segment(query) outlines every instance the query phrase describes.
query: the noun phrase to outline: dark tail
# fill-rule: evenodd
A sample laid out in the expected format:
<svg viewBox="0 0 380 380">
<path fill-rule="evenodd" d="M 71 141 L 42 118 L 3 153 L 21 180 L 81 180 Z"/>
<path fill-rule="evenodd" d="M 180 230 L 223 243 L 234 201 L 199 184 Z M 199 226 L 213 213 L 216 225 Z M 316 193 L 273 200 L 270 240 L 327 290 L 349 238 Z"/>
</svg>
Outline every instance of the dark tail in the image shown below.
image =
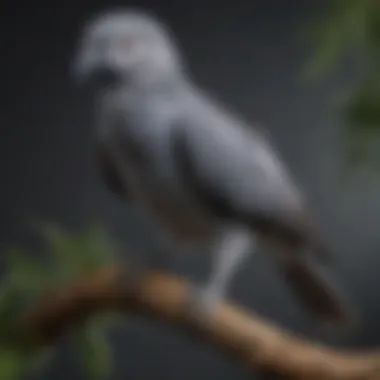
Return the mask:
<svg viewBox="0 0 380 380">
<path fill-rule="evenodd" d="M 320 320 L 324 324 L 339 328 L 347 328 L 351 329 L 355 326 L 357 321 L 345 298 L 342 293 L 325 272 L 324 267 L 314 263 L 308 262 L 306 258 L 304 259 L 291 260 L 281 264 L 286 280 L 299 300 L 306 309 Z"/>
</svg>

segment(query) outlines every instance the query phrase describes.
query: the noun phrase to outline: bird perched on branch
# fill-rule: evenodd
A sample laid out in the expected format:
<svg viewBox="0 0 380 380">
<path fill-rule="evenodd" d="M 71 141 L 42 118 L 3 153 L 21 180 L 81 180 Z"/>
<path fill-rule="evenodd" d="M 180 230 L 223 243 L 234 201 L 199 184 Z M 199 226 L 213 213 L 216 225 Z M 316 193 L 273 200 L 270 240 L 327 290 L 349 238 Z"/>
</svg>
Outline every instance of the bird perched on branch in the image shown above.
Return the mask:
<svg viewBox="0 0 380 380">
<path fill-rule="evenodd" d="M 111 189 L 125 199 L 136 203 L 153 219 L 165 238 L 157 255 L 168 256 L 174 251 L 184 249 L 189 244 L 207 244 L 212 254 L 212 269 L 208 283 L 203 286 L 195 285 L 188 306 L 199 317 L 224 296 L 230 282 L 247 257 L 261 246 L 270 246 L 279 271 L 304 307 L 322 321 L 337 326 L 347 325 L 351 316 L 343 297 L 328 275 L 325 261 L 327 252 L 307 212 L 303 196 L 267 136 L 259 128 L 250 125 L 218 103 L 192 80 L 171 32 L 158 18 L 140 10 L 120 9 L 105 12 L 89 20 L 82 33 L 72 71 L 77 81 L 91 86 L 96 94 L 97 130 L 97 153 L 104 178 Z"/>
</svg>

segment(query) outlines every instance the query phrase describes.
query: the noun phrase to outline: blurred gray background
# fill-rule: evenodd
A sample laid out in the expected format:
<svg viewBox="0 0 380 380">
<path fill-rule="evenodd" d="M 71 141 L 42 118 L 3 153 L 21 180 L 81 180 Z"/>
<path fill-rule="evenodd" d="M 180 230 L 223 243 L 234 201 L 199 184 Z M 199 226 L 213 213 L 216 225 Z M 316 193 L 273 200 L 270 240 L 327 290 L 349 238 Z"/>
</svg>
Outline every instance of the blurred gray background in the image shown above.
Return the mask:
<svg viewBox="0 0 380 380">
<path fill-rule="evenodd" d="M 272 270 L 270 260 L 262 255 L 255 255 L 235 280 L 230 297 L 289 329 L 335 344 L 369 347 L 380 343 L 379 310 L 377 301 L 380 291 L 377 279 L 380 273 L 380 238 L 378 230 L 380 223 L 380 177 L 356 173 L 348 182 L 344 177 L 344 158 L 341 140 L 344 126 L 339 122 L 339 114 L 332 112 L 331 98 L 357 75 L 354 65 L 347 61 L 334 76 L 312 85 L 300 81 L 300 71 L 307 59 L 310 47 L 299 40 L 299 30 L 325 2 L 307 0 L 239 0 L 223 2 L 151 0 L 130 2 L 79 1 L 75 2 L 29 2 L 21 6 L 16 2 L 3 6 L 0 39 L 2 45 L 1 72 L 0 152 L 1 158 L 0 239 L 3 250 L 14 241 L 32 248 L 37 244 L 24 221 L 31 216 L 57 222 L 73 230 L 94 220 L 102 223 L 121 244 L 136 250 L 146 250 L 154 244 L 147 237 L 147 227 L 134 210 L 122 204 L 106 190 L 97 173 L 91 148 L 93 135 L 91 105 L 70 82 L 68 67 L 80 26 L 92 13 L 116 5 L 136 5 L 154 11 L 168 23 L 177 35 L 194 76 L 199 83 L 249 120 L 256 121 L 267 127 L 274 141 L 308 196 L 312 210 L 336 256 L 335 270 L 353 303 L 361 313 L 364 325 L 355 335 L 347 338 L 327 336 L 317 330 L 295 302 Z M 150 320 L 129 319 L 115 338 L 115 379 L 249 379 L 250 375 L 234 363 L 203 345 L 168 327 L 159 326 Z M 54 366 L 45 376 L 58 379 L 82 378 L 73 356 L 69 353 L 58 357 Z M 199 278 L 207 273 L 208 261 L 205 256 L 198 255 L 173 263 L 180 273 Z"/>
</svg>

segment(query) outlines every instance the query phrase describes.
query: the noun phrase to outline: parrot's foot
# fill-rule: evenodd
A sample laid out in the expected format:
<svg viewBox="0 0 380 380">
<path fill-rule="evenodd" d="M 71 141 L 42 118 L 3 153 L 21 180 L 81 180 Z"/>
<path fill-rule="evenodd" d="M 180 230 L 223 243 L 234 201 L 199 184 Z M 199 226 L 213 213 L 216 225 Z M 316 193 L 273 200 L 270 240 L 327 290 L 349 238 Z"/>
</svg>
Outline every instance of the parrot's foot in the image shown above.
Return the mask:
<svg viewBox="0 0 380 380">
<path fill-rule="evenodd" d="M 189 291 L 188 302 L 188 311 L 191 319 L 196 319 L 199 323 L 203 324 L 207 323 L 209 317 L 222 297 L 220 293 L 210 288 L 197 285 L 192 285 Z"/>
</svg>

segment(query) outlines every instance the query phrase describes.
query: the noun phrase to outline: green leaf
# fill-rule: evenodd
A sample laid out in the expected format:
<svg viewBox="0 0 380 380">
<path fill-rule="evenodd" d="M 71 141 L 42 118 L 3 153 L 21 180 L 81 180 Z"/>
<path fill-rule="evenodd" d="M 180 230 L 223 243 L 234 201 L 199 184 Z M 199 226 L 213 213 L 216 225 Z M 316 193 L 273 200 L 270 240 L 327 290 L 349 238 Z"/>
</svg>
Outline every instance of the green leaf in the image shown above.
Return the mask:
<svg viewBox="0 0 380 380">
<path fill-rule="evenodd" d="M 51 357 L 52 349 L 46 350 L 39 352 L 31 354 L 30 353 L 26 355 L 19 351 L 14 349 L 0 349 L 0 380 L 19 380 L 23 378 L 27 375 L 33 374 L 35 375 L 39 373 L 46 365 L 48 361 Z"/>
<path fill-rule="evenodd" d="M 9 300 L 11 289 L 11 288 L 9 285 L 9 283 L 5 283 L 4 279 L 0 287 L 0 315 L 7 307 Z"/>
<path fill-rule="evenodd" d="M 32 299 L 36 291 L 57 284 L 57 280 L 61 281 L 95 267 L 103 266 L 111 260 L 115 247 L 112 241 L 100 227 L 94 224 L 78 233 L 70 234 L 64 231 L 55 224 L 38 222 L 33 224 L 46 240 L 51 254 L 51 266 L 45 267 L 39 259 L 18 249 L 12 249 L 7 256 L 9 269 L 0 285 L 0 354 L 0 380 L 16 380 L 27 373 L 38 373 L 45 367 L 54 352 L 52 349 L 35 352 L 19 332 L 17 323 L 20 315 L 28 302 Z M 75 334 L 77 346 L 84 366 L 91 376 L 102 380 L 108 377 L 111 369 L 111 357 L 108 343 L 105 336 L 106 329 L 111 327 L 121 320 L 121 316 L 116 313 L 105 313 L 94 318 Z M 11 352 L 9 348 L 16 349 Z"/>
<path fill-rule="evenodd" d="M 21 356 L 15 351 L 11 350 L 0 350 L 0 380 L 19 380 L 24 375 L 26 370 L 25 365 L 26 364 L 25 359 Z"/>
<path fill-rule="evenodd" d="M 94 326 L 90 322 L 75 334 L 75 341 L 79 356 L 86 371 L 91 377 L 97 380 L 103 380 L 109 377 L 112 369 L 111 360 L 110 348 L 105 336 L 104 332 Z"/>
<path fill-rule="evenodd" d="M 343 52 L 346 47 L 344 43 L 343 33 L 339 25 L 336 25 L 330 21 L 330 25 L 325 25 L 326 29 L 322 32 L 320 37 L 316 44 L 315 52 L 314 53 L 303 71 L 302 76 L 305 80 L 312 80 L 325 73 L 336 63 L 343 53 Z"/>
<path fill-rule="evenodd" d="M 75 238 L 53 223 L 46 223 L 40 222 L 35 226 L 45 239 L 49 250 L 52 256 L 52 261 L 54 273 L 57 281 L 62 281 L 77 275 L 81 272 L 81 268 L 78 265 L 82 253 L 81 248 L 75 241 Z"/>
<path fill-rule="evenodd" d="M 326 73 L 339 63 L 344 54 L 354 48 L 360 48 L 360 54 L 362 57 L 369 47 L 368 34 L 368 22 L 375 9 L 373 0 L 336 0 L 330 2 L 323 16 L 316 18 L 309 26 L 307 34 L 314 45 L 314 52 L 302 75 L 305 80 L 315 79 Z"/>
<path fill-rule="evenodd" d="M 304 79 L 314 79 L 326 73 L 340 63 L 344 54 L 351 52 L 355 54 L 364 78 L 356 86 L 349 96 L 345 94 L 338 99 L 340 110 L 347 127 L 347 134 L 346 149 L 348 164 L 353 168 L 366 166 L 372 169 L 379 165 L 379 146 L 373 143 L 380 140 L 380 39 L 380 8 L 378 2 L 373 0 L 330 0 L 322 16 L 314 18 L 305 33 L 314 46 L 314 54 L 306 68 L 304 74 Z"/>
<path fill-rule="evenodd" d="M 34 256 L 32 257 L 26 253 L 16 248 L 13 248 L 7 252 L 8 270 L 7 276 L 12 286 L 29 293 L 41 290 L 45 286 L 51 281 L 51 272 L 48 268 L 44 267 L 40 261 Z"/>
<path fill-rule="evenodd" d="M 347 100 L 344 111 L 344 115 L 349 127 L 349 133 L 355 132 L 361 132 L 366 133 L 369 131 L 373 131 L 380 130 L 380 80 L 374 78 L 370 78 L 359 87 Z"/>
<path fill-rule="evenodd" d="M 18 319 L 25 305 L 25 295 L 17 289 L 8 286 L 6 287 L 2 287 L 1 296 L 0 321 L 0 348 L 7 348 L 16 344 L 19 343 L 20 336 L 19 335 L 19 330 L 17 324 Z"/>
<path fill-rule="evenodd" d="M 340 57 L 346 47 L 344 37 L 345 29 L 342 14 L 342 6 L 339 1 L 331 1 L 323 14 L 316 18 L 311 22 L 309 22 L 308 28 L 304 29 L 306 34 L 312 42 L 314 46 L 314 52 L 302 75 L 306 79 L 313 79 L 325 73 Z"/>
<path fill-rule="evenodd" d="M 104 266 L 112 260 L 112 255 L 115 250 L 115 245 L 100 226 L 93 224 L 76 236 L 75 240 L 81 250 L 80 260 L 79 264 L 84 270 L 95 269 Z"/>
<path fill-rule="evenodd" d="M 367 31 L 366 29 L 367 35 L 369 46 L 376 50 L 378 50 L 380 46 L 380 13 L 379 4 L 377 4 L 368 12 L 366 22 L 367 20 Z M 371 2 L 374 4 L 375 2 L 376 1 Z"/>
<path fill-rule="evenodd" d="M 103 230 L 98 225 L 92 225 L 86 229 L 78 233 L 72 234 L 67 233 L 57 226 L 51 223 L 44 223 L 38 222 L 38 229 L 46 240 L 48 247 L 52 254 L 54 269 L 54 274 L 59 277 L 60 281 L 76 276 L 90 270 L 101 267 L 110 262 L 114 249 L 114 245 Z"/>
</svg>

